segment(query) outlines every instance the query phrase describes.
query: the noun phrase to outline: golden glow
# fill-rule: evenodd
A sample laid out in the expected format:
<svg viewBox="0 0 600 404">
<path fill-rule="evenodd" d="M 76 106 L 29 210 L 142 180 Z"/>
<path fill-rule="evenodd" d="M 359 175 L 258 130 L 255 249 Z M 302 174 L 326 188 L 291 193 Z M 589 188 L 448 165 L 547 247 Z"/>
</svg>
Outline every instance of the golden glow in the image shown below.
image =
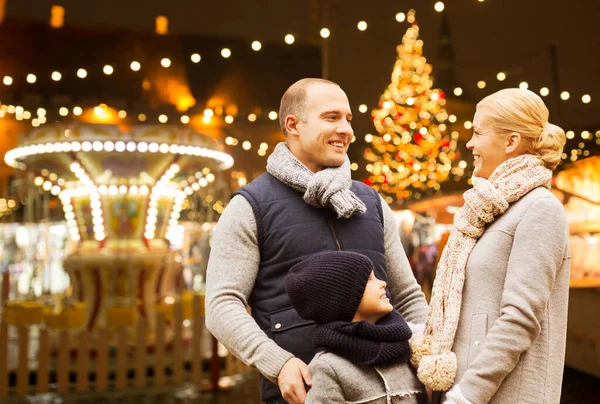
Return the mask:
<svg viewBox="0 0 600 404">
<path fill-rule="evenodd" d="M 368 109 L 368 107 L 364 104 L 360 104 L 358 108 L 359 112 L 364 113 L 366 113 Z"/>
<path fill-rule="evenodd" d="M 496 77 L 497 77 L 498 82 L 499 81 L 504 81 L 506 78 L 506 73 L 502 72 L 499 72 Z"/>
<path fill-rule="evenodd" d="M 249 141 L 244 141 L 242 144 L 243 149 L 246 150 L 250 150 L 251 148 L 251 142 Z"/>
<path fill-rule="evenodd" d="M 201 60 L 201 55 L 197 53 L 195 53 L 191 55 L 190 58 L 193 63 L 199 63 Z"/>
<path fill-rule="evenodd" d="M 454 95 L 459 96 L 463 94 L 463 91 L 461 87 L 456 87 L 454 90 Z"/>
<path fill-rule="evenodd" d="M 168 18 L 165 16 L 157 16 L 155 19 L 155 32 L 159 35 L 164 35 L 168 34 Z"/>
<path fill-rule="evenodd" d="M 482 89 L 486 87 L 486 82 L 482 80 L 481 80 L 477 82 L 477 87 L 480 89 Z"/>
<path fill-rule="evenodd" d="M 225 117 L 225 121 L 228 125 L 229 124 L 233 123 L 234 119 L 234 117 L 230 115 L 228 115 Z"/>
<path fill-rule="evenodd" d="M 77 70 L 77 77 L 78 77 L 82 79 L 87 77 L 87 71 L 85 69 L 81 68 Z"/>
<path fill-rule="evenodd" d="M 275 111 L 270 111 L 268 117 L 272 120 L 276 120 L 278 116 L 277 112 Z"/>
<path fill-rule="evenodd" d="M 63 116 L 63 117 L 68 115 L 69 111 L 66 107 L 61 107 L 59 110 L 59 115 Z"/>
<path fill-rule="evenodd" d="M 107 75 L 109 75 L 113 74 L 114 70 L 114 68 L 110 65 L 105 65 L 103 68 L 103 73 Z"/>
<path fill-rule="evenodd" d="M 464 128 L 468 130 L 472 128 L 472 122 L 468 121 L 465 121 L 464 124 Z"/>
<path fill-rule="evenodd" d="M 443 2 L 439 1 L 435 3 L 434 8 L 437 12 L 442 12 L 444 10 L 445 6 Z"/>
<path fill-rule="evenodd" d="M 406 19 L 406 15 L 404 13 L 400 12 L 401 13 L 397 13 L 395 17 L 396 21 L 400 22 L 404 22 Z"/>
<path fill-rule="evenodd" d="M 330 37 L 330 30 L 327 28 L 322 28 L 320 31 L 320 36 L 325 39 Z"/>
<path fill-rule="evenodd" d="M 255 122 L 257 118 L 257 115 L 253 113 L 252 113 L 248 115 L 248 120 L 251 122 Z"/>
<path fill-rule="evenodd" d="M 163 123 L 167 123 L 168 119 L 168 117 L 164 114 L 160 114 L 158 118 L 159 122 L 165 124 Z"/>
<path fill-rule="evenodd" d="M 26 78 L 26 81 L 31 84 L 35 83 L 37 80 L 37 78 L 35 74 L 28 74 Z"/>
<path fill-rule="evenodd" d="M 565 91 L 561 92 L 560 96 L 562 100 L 568 100 L 570 97 L 570 93 L 568 91 Z"/>
<path fill-rule="evenodd" d="M 4 76 L 3 80 L 3 84 L 7 86 L 8 86 L 12 85 L 13 81 L 12 77 L 8 76 Z"/>
<path fill-rule="evenodd" d="M 229 58 L 231 55 L 231 50 L 227 48 L 223 48 L 221 51 L 221 56 L 224 58 Z"/>
<path fill-rule="evenodd" d="M 118 113 L 118 117 L 122 119 L 126 118 L 127 114 L 128 113 L 124 110 L 120 110 Z"/>
<path fill-rule="evenodd" d="M 57 71 L 54 71 L 51 75 L 51 79 L 54 81 L 60 81 L 62 77 L 61 73 Z"/>
<path fill-rule="evenodd" d="M 145 122 L 147 118 L 147 116 L 145 114 L 141 113 L 138 116 L 138 120 L 141 122 Z"/>
<path fill-rule="evenodd" d="M 540 90 L 540 94 L 541 96 L 545 96 L 549 95 L 549 89 L 546 87 L 542 87 Z"/>
<path fill-rule="evenodd" d="M 290 45 L 294 43 L 295 42 L 295 38 L 294 35 L 290 34 L 287 34 L 284 39 L 287 44 Z"/>
<path fill-rule="evenodd" d="M 586 104 L 591 102 L 591 96 L 588 94 L 586 94 L 582 96 L 582 102 Z"/>
<path fill-rule="evenodd" d="M 519 84 L 519 88 L 524 90 L 528 89 L 529 86 L 527 82 L 524 81 Z"/>
<path fill-rule="evenodd" d="M 359 21 L 357 24 L 357 26 L 358 30 L 363 31 L 365 31 L 368 27 L 368 26 L 367 22 L 363 21 Z"/>
<path fill-rule="evenodd" d="M 73 115 L 78 116 L 80 116 L 83 112 L 82 108 L 78 106 L 77 106 L 73 108 Z"/>
<path fill-rule="evenodd" d="M 183 124 L 187 124 L 191 121 L 190 120 L 189 116 L 185 115 L 182 115 L 180 119 Z"/>
<path fill-rule="evenodd" d="M 136 72 L 140 70 L 141 68 L 141 64 L 137 61 L 132 61 L 130 65 L 131 70 Z"/>
<path fill-rule="evenodd" d="M 253 41 L 251 45 L 252 49 L 255 51 L 259 51 L 262 47 L 262 45 L 260 41 Z"/>
<path fill-rule="evenodd" d="M 63 7 L 59 5 L 52 5 L 51 8 L 50 26 L 53 28 L 59 28 L 63 27 L 64 23 L 64 19 L 65 11 L 64 7 Z"/>
</svg>

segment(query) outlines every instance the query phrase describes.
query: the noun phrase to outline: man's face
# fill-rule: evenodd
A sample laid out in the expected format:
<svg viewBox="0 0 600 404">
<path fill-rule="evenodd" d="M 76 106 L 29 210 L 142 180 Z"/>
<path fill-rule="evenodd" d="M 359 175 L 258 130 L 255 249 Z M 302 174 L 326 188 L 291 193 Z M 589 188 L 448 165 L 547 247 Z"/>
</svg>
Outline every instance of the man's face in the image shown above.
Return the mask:
<svg viewBox="0 0 600 404">
<path fill-rule="evenodd" d="M 353 131 L 350 123 L 352 116 L 347 96 L 342 89 L 335 85 L 323 84 L 312 84 L 307 90 L 306 109 L 297 127 L 298 131 L 297 146 L 294 151 L 297 158 L 313 172 L 317 172 L 325 168 L 341 166 L 344 162 L 348 148 L 353 136 Z"/>
</svg>

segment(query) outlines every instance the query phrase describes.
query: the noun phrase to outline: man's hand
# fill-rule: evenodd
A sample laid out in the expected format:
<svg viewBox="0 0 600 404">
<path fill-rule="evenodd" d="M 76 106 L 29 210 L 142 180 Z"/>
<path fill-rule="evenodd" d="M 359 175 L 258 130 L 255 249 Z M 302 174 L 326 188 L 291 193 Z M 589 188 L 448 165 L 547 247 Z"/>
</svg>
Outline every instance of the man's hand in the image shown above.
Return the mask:
<svg viewBox="0 0 600 404">
<path fill-rule="evenodd" d="M 301 360 L 295 357 L 289 359 L 284 365 L 281 370 L 278 377 L 278 385 L 282 394 L 282 397 L 290 404 L 304 404 L 306 397 L 306 390 L 304 384 L 311 386 L 311 376 L 307 365 Z"/>
</svg>

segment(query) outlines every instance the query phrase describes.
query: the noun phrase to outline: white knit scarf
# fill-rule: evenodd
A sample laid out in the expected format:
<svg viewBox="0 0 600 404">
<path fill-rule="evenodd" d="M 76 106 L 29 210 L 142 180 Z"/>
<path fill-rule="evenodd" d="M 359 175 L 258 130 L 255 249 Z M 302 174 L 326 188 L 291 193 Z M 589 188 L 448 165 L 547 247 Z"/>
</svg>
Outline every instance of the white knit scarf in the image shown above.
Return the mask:
<svg viewBox="0 0 600 404">
<path fill-rule="evenodd" d="M 304 192 L 303 199 L 307 204 L 317 207 L 331 207 L 340 218 L 349 218 L 356 213 L 366 213 L 366 206 L 350 189 L 352 184 L 350 164 L 347 155 L 342 166 L 338 167 L 327 168 L 315 173 L 311 171 L 291 153 L 286 143 L 282 142 L 277 145 L 267 161 L 267 171 L 281 182 L 300 192 Z"/>
<path fill-rule="evenodd" d="M 453 385 L 456 374 L 457 364 L 455 353 L 451 352 L 459 319 L 466 265 L 469 255 L 488 224 L 493 222 L 497 216 L 502 215 L 512 203 L 518 200 L 532 190 L 541 186 L 550 188 L 552 173 L 538 156 L 526 154 L 505 161 L 494 171 L 488 180 L 476 177 L 472 177 L 473 187 L 464 193 L 465 204 L 455 213 L 454 226 L 437 268 L 424 334 L 411 338 L 411 363 L 418 369 L 417 373 L 420 380 L 434 391 L 446 391 Z"/>
</svg>

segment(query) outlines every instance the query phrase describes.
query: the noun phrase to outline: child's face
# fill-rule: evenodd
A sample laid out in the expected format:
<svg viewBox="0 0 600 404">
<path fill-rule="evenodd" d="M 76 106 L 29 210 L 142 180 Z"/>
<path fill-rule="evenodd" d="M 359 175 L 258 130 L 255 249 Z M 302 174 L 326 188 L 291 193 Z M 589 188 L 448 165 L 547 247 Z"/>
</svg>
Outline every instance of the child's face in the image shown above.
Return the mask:
<svg viewBox="0 0 600 404">
<path fill-rule="evenodd" d="M 385 290 L 386 282 L 376 278 L 373 270 L 368 281 L 361 301 L 353 319 L 353 321 L 359 321 L 364 320 L 375 323 L 384 316 L 394 310 L 393 307 L 388 298 Z"/>
</svg>

